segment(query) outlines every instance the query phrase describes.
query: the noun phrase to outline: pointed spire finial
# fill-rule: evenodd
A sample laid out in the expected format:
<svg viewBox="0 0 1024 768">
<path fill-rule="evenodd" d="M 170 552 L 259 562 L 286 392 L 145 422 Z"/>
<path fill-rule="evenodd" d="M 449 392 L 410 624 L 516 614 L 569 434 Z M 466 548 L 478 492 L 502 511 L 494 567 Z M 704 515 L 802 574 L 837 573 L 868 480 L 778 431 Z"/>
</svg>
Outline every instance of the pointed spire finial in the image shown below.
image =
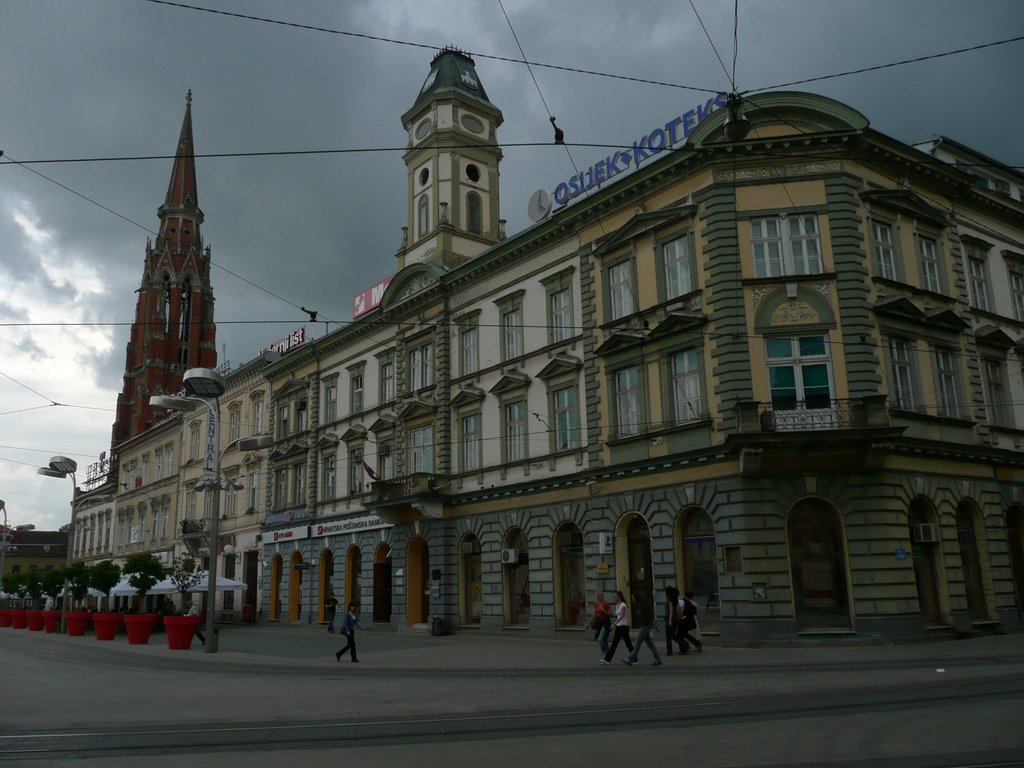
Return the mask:
<svg viewBox="0 0 1024 768">
<path fill-rule="evenodd" d="M 190 107 L 192 102 L 192 93 L 191 89 L 188 89 L 187 93 L 186 104 L 187 107 Z"/>
</svg>

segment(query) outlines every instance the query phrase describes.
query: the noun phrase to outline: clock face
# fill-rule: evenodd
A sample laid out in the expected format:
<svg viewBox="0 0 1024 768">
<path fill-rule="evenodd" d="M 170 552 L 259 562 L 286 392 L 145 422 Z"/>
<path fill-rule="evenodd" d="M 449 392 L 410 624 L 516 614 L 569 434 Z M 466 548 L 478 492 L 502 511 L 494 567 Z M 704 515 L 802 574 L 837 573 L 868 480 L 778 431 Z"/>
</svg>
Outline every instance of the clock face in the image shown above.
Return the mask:
<svg viewBox="0 0 1024 768">
<path fill-rule="evenodd" d="M 421 92 L 427 91 L 433 84 L 436 78 L 437 72 L 436 70 L 432 70 L 428 75 L 422 87 Z"/>
<path fill-rule="evenodd" d="M 462 82 L 469 88 L 476 89 L 478 85 L 477 80 L 473 73 L 465 69 L 460 69 L 460 74 Z"/>
</svg>

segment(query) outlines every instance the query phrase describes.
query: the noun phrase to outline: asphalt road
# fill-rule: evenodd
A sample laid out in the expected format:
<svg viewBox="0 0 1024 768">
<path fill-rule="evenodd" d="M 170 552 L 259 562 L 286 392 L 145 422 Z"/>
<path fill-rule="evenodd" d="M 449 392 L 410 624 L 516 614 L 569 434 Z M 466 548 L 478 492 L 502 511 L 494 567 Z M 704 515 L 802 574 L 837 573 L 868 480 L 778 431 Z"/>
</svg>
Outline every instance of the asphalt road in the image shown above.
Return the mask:
<svg viewBox="0 0 1024 768">
<path fill-rule="evenodd" d="M 706 647 L 705 654 L 668 658 L 661 667 L 624 665 L 600 666 L 596 646 L 579 634 L 551 640 L 463 634 L 441 638 L 373 631 L 360 634 L 360 664 L 334 661 L 340 638 L 309 627 L 229 627 L 221 632 L 220 653 L 169 652 L 158 635 L 148 646 L 129 646 L 122 636 L 111 643 L 0 628 L 0 762 L 38 766 L 203 766 L 436 765 L 553 766 L 657 763 L 691 766 L 863 765 L 868 766 L 1024 766 L 1024 635 L 1011 635 L 927 644 L 756 649 Z"/>
</svg>

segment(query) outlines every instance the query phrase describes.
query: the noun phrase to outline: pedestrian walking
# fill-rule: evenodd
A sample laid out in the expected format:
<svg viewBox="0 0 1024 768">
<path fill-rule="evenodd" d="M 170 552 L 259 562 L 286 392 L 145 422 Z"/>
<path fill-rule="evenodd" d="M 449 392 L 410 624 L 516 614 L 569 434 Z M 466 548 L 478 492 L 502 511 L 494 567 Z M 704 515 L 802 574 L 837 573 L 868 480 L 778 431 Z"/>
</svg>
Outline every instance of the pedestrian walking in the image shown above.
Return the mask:
<svg viewBox="0 0 1024 768">
<path fill-rule="evenodd" d="M 187 605 L 186 616 L 201 616 L 198 607 L 191 600 Z M 205 646 L 205 637 L 199 628 L 201 623 L 201 622 L 195 626 L 194 636 L 199 638 L 203 646 Z"/>
<path fill-rule="evenodd" d="M 609 650 L 608 637 L 611 631 L 611 606 L 605 598 L 604 593 L 599 591 L 596 595 L 592 613 L 588 626 L 595 631 L 594 637 L 602 654 L 606 654 Z"/>
<path fill-rule="evenodd" d="M 351 662 L 355 663 L 358 662 L 356 648 L 356 640 L 355 629 L 363 629 L 358 621 L 358 614 L 356 605 L 353 603 L 348 606 L 348 610 L 342 622 L 341 629 L 342 634 L 347 637 L 347 644 L 340 650 L 336 654 L 336 658 L 339 663 L 343 653 L 350 652 Z"/>
<path fill-rule="evenodd" d="M 654 659 L 652 666 L 662 665 L 662 661 L 657 650 L 656 645 L 651 636 L 652 630 L 656 629 L 654 618 L 654 611 L 653 606 L 648 606 L 647 601 L 637 601 L 637 622 L 639 626 L 635 646 L 629 655 L 623 662 L 630 666 L 635 665 L 638 661 L 638 656 L 640 649 L 645 643 L 650 648 Z"/>
<path fill-rule="evenodd" d="M 624 642 L 627 649 L 632 653 L 633 645 L 629 636 L 629 629 L 628 608 L 622 591 L 616 591 L 614 612 L 615 618 L 615 629 L 612 643 L 608 651 L 600 662 L 605 665 L 610 665 L 620 641 Z"/>
<path fill-rule="evenodd" d="M 673 642 L 678 643 L 680 654 L 685 654 L 688 649 L 684 641 L 678 636 L 679 620 L 681 615 L 679 611 L 679 590 L 672 586 L 667 586 L 664 591 L 666 596 L 664 616 L 666 631 L 666 656 L 673 656 Z"/>
<path fill-rule="evenodd" d="M 696 648 L 698 654 L 702 652 L 702 642 L 693 636 L 692 631 L 698 628 L 697 615 L 698 609 L 696 603 L 693 599 L 693 592 L 688 590 L 680 602 L 681 614 L 679 624 L 678 637 L 681 644 L 690 643 Z"/>
<path fill-rule="evenodd" d="M 335 632 L 334 624 L 336 616 L 338 601 L 335 596 L 333 589 L 330 589 L 325 604 L 326 617 L 328 621 L 327 632 L 331 634 Z"/>
</svg>

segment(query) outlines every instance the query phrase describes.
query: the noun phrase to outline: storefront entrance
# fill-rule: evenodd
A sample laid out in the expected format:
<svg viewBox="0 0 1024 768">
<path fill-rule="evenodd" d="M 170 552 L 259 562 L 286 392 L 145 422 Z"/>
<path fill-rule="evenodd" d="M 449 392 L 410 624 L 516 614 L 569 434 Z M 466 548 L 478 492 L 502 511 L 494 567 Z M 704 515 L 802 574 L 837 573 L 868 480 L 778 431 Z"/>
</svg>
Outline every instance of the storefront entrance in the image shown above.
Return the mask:
<svg viewBox="0 0 1024 768">
<path fill-rule="evenodd" d="M 698 618 L 702 631 L 717 632 L 719 628 L 720 612 L 715 532 L 710 515 L 702 508 L 692 508 L 683 514 L 681 549 L 682 579 L 678 587 L 681 593 L 692 591 L 698 607 Z"/>
<path fill-rule="evenodd" d="M 521 529 L 515 528 L 507 532 L 503 544 L 502 550 L 504 554 L 502 561 L 504 605 L 504 622 L 506 626 L 528 626 L 530 618 L 529 553 L 525 534 Z"/>
<path fill-rule="evenodd" d="M 289 599 L 288 622 L 299 622 L 302 610 L 301 597 L 303 568 L 300 567 L 303 563 L 301 553 L 296 550 L 291 557 L 289 572 Z"/>
<path fill-rule="evenodd" d="M 787 521 L 792 590 L 796 620 L 800 630 L 829 629 L 850 629 L 851 621 L 843 523 L 839 511 L 823 500 L 809 499 L 797 503 L 790 511 Z"/>
<path fill-rule="evenodd" d="M 345 610 L 351 604 L 355 604 L 357 612 L 361 609 L 361 551 L 358 547 L 353 545 L 348 550 L 346 557 L 345 571 L 346 575 L 345 586 Z"/>
<path fill-rule="evenodd" d="M 317 612 L 319 624 L 327 621 L 325 604 L 328 597 L 332 590 L 332 583 L 334 568 L 334 561 L 333 552 L 329 549 L 325 549 L 321 554 L 320 559 L 318 581 L 318 592 L 319 596 Z"/>
<path fill-rule="evenodd" d="M 965 500 L 957 506 L 956 517 L 957 534 L 967 602 L 973 622 L 982 622 L 989 619 L 983 572 L 978 538 L 979 530 L 980 512 L 972 502 Z"/>
<path fill-rule="evenodd" d="M 587 618 L 583 542 L 583 537 L 579 527 L 572 523 L 564 523 L 556 530 L 554 538 L 555 571 L 556 579 L 556 625 L 561 626 L 582 626 Z"/>
<path fill-rule="evenodd" d="M 1008 509 L 1006 517 L 1006 523 L 1010 561 L 1013 580 L 1016 590 L 1016 601 L 1018 613 L 1024 617 L 1024 509 L 1018 506 L 1013 506 Z"/>
<path fill-rule="evenodd" d="M 630 624 L 635 627 L 640 625 L 641 616 L 647 611 L 653 619 L 655 607 L 651 561 L 651 552 L 650 531 L 646 520 L 640 514 L 633 514 L 624 519 L 626 526 L 626 566 L 627 581 L 624 589 L 630 609 Z"/>
<path fill-rule="evenodd" d="M 944 625 L 939 578 L 939 563 L 938 542 L 940 537 L 937 517 L 929 502 L 922 498 L 916 498 L 911 502 L 908 516 L 914 571 L 920 609 L 925 625 Z"/>
<path fill-rule="evenodd" d="M 271 566 L 269 620 L 275 622 L 280 621 L 281 615 L 281 594 L 283 562 L 281 555 L 277 554 L 273 558 Z"/>
<path fill-rule="evenodd" d="M 417 536 L 410 541 L 407 552 L 407 606 L 406 621 L 407 625 L 424 624 L 428 621 L 430 606 L 429 561 L 429 554 L 426 540 L 422 536 Z"/>
<path fill-rule="evenodd" d="M 479 625 L 481 620 L 482 606 L 482 565 L 481 546 L 479 541 L 473 533 L 468 533 L 463 538 L 460 544 L 460 562 L 459 566 L 460 576 L 459 586 L 460 592 L 460 623 L 468 625 Z"/>
</svg>

